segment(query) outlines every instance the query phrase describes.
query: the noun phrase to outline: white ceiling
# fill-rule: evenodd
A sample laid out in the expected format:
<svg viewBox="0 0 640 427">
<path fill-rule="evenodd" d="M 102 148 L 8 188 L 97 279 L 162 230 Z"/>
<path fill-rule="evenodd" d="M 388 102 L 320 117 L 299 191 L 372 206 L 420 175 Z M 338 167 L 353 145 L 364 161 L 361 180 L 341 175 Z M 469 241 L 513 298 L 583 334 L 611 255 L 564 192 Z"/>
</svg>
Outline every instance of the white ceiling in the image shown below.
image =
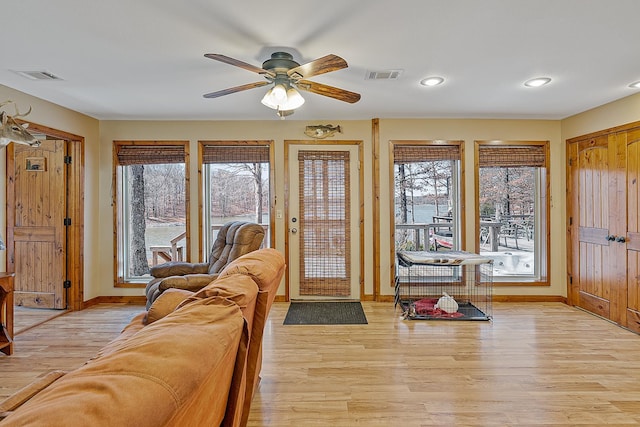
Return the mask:
<svg viewBox="0 0 640 427">
<path fill-rule="evenodd" d="M 258 66 L 276 50 L 291 52 L 300 64 L 332 53 L 347 60 L 349 68 L 314 77 L 310 80 L 361 93 L 362 99 L 354 105 L 302 91 L 307 103 L 286 120 L 398 118 L 505 118 L 560 119 L 638 92 L 627 85 L 640 79 L 640 56 L 637 45 L 640 38 L 640 0 L 412 0 L 298 0 L 294 1 L 130 0 L 11 0 L 2 4 L 0 83 L 99 119 L 139 119 L 278 120 L 273 111 L 259 103 L 267 86 L 213 99 L 202 98 L 207 93 L 264 79 L 256 73 L 205 58 L 204 53 L 219 53 Z M 366 72 L 391 69 L 403 70 L 398 80 L 365 81 Z M 63 79 L 56 81 L 30 81 L 13 71 L 46 71 Z M 538 90 L 522 86 L 525 79 L 548 75 L 554 81 Z M 419 86 L 420 79 L 434 75 L 445 77 L 445 84 L 430 88 Z"/>
</svg>

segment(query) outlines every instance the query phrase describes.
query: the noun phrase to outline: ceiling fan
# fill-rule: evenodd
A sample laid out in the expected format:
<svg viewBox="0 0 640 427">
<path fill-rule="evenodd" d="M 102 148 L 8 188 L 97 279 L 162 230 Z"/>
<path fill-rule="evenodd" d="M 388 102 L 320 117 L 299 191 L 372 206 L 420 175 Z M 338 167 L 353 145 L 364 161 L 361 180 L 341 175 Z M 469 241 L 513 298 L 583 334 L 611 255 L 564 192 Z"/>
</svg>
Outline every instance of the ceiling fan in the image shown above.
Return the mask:
<svg viewBox="0 0 640 427">
<path fill-rule="evenodd" d="M 332 54 L 320 58 L 302 65 L 293 60 L 293 56 L 285 52 L 273 52 L 271 58 L 262 63 L 262 68 L 219 54 L 204 54 L 205 57 L 242 68 L 263 75 L 266 80 L 234 87 L 205 94 L 204 98 L 214 98 L 242 91 L 273 84 L 273 86 L 262 99 L 262 103 L 268 107 L 276 110 L 278 116 L 282 118 L 291 114 L 305 102 L 296 89 L 329 97 L 349 103 L 354 103 L 360 100 L 360 94 L 335 87 L 307 80 L 307 78 L 349 67 L 346 61 L 340 57 Z"/>
</svg>

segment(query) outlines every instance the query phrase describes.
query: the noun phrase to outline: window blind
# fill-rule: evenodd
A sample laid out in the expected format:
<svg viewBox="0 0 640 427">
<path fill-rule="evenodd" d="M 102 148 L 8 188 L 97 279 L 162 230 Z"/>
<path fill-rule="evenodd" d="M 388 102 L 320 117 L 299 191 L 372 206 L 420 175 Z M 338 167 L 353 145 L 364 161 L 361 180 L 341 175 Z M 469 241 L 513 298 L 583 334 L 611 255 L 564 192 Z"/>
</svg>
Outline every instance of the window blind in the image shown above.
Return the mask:
<svg viewBox="0 0 640 427">
<path fill-rule="evenodd" d="M 116 153 L 118 164 L 122 166 L 141 164 L 156 164 L 179 163 L 185 163 L 185 145 L 116 145 Z"/>
<path fill-rule="evenodd" d="M 479 167 L 546 167 L 545 145 L 500 146 L 492 145 L 478 145 Z"/>
<path fill-rule="evenodd" d="M 269 163 L 269 145 L 235 145 L 231 146 L 213 145 L 205 145 L 203 148 L 203 163 L 207 164 L 218 163 Z"/>
<path fill-rule="evenodd" d="M 395 164 L 402 164 L 416 162 L 421 162 L 445 160 L 460 160 L 460 145 L 394 145 L 393 153 Z"/>
</svg>

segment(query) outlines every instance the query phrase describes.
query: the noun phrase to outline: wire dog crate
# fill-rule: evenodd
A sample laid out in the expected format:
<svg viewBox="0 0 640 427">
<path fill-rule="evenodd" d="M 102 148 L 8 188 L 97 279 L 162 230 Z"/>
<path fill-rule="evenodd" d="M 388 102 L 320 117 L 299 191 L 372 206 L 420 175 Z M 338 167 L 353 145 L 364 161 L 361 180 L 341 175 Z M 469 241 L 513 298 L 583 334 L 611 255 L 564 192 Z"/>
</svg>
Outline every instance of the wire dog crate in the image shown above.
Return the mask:
<svg viewBox="0 0 640 427">
<path fill-rule="evenodd" d="M 476 254 L 459 251 L 436 252 L 428 251 L 397 251 L 397 258 L 395 288 L 395 304 L 401 306 L 404 318 L 412 320 L 490 320 L 492 315 L 493 260 Z M 438 301 L 445 293 L 455 299 L 458 306 L 456 312 L 447 312 L 438 306 Z"/>
</svg>

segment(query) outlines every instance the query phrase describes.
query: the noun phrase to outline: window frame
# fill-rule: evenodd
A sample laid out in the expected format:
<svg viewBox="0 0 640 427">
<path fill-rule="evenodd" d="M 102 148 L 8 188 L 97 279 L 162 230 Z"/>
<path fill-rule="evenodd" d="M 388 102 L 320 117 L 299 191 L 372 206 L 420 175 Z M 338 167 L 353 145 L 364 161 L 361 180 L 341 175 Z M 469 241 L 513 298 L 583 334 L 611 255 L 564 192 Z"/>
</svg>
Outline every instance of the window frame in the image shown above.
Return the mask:
<svg viewBox="0 0 640 427">
<path fill-rule="evenodd" d="M 204 231 L 210 224 L 207 213 L 207 206 L 210 206 L 210 189 L 208 181 L 207 164 L 205 158 L 206 146 L 240 148 L 244 147 L 249 148 L 259 146 L 268 146 L 269 158 L 268 173 L 269 197 L 267 201 L 269 205 L 269 221 L 267 233 L 268 238 L 263 242 L 263 246 L 270 247 L 275 247 L 275 173 L 274 140 L 198 140 L 198 173 L 200 177 L 198 184 L 199 203 L 198 208 L 198 216 L 201 222 L 200 232 L 198 234 L 199 259 L 203 261 L 207 260 L 213 242 L 206 237 Z"/>
<path fill-rule="evenodd" d="M 190 199 L 189 156 L 189 141 L 181 140 L 168 140 L 164 141 L 150 140 L 114 140 L 112 150 L 112 201 L 114 224 L 113 240 L 114 256 L 114 288 L 144 288 L 152 277 L 128 278 L 124 273 L 125 264 L 123 260 L 127 253 L 124 242 L 128 232 L 125 228 L 124 223 L 125 213 L 130 209 L 124 198 L 125 175 L 123 167 L 131 164 L 121 164 L 118 154 L 121 147 L 137 147 L 143 150 L 149 148 L 158 147 L 161 151 L 170 147 L 181 147 L 184 158 L 185 180 L 184 188 L 185 210 L 185 260 L 190 261 Z M 176 155 L 167 150 L 165 154 L 169 156 Z M 183 163 L 173 161 L 167 163 Z"/>
<path fill-rule="evenodd" d="M 550 256 L 550 210 L 551 206 L 550 199 L 550 184 L 549 141 L 483 140 L 476 140 L 474 149 L 475 215 L 475 252 L 480 254 L 480 170 L 481 166 L 480 153 L 481 147 L 492 147 L 496 149 L 508 149 L 512 147 L 524 148 L 531 147 L 536 151 L 544 153 L 544 160 L 538 156 L 532 156 L 531 160 L 535 162 L 543 162 L 543 165 L 537 166 L 536 176 L 535 213 L 538 217 L 535 221 L 540 225 L 534 234 L 534 238 L 537 242 L 534 247 L 538 250 L 543 252 L 534 253 L 535 262 L 543 263 L 536 266 L 539 276 L 493 276 L 493 285 L 506 286 L 517 285 L 515 286 L 532 285 L 549 286 Z M 542 201 L 545 206 L 541 206 L 538 201 Z"/>
<path fill-rule="evenodd" d="M 390 221 L 390 255 L 392 270 L 396 262 L 396 251 L 395 236 L 396 232 L 395 209 L 395 147 L 404 147 L 408 146 L 440 148 L 451 146 L 456 147 L 459 152 L 457 177 L 454 181 L 457 185 L 457 211 L 458 215 L 457 220 L 459 250 L 465 250 L 466 245 L 465 240 L 465 227 L 466 219 L 464 202 L 465 200 L 465 185 L 464 178 L 465 174 L 464 161 L 464 141 L 460 140 L 391 140 L 389 143 L 389 187 L 391 204 Z M 440 160 L 453 160 L 444 158 Z M 456 207 L 452 210 L 456 213 Z"/>
</svg>

